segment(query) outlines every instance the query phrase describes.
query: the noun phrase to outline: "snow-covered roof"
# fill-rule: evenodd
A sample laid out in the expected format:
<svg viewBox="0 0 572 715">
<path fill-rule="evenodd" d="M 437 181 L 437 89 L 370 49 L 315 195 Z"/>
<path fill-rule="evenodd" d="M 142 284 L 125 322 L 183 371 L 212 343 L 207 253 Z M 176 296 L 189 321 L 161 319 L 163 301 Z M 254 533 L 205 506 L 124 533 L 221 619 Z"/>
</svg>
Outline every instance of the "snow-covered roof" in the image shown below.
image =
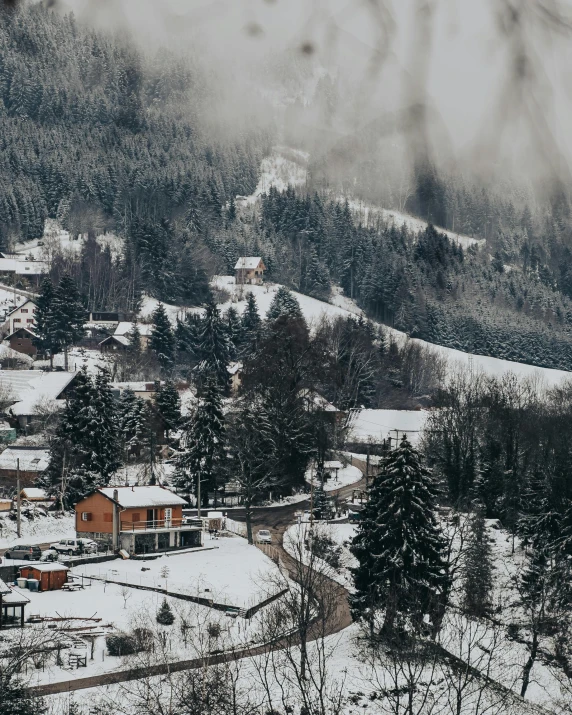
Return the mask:
<svg viewBox="0 0 572 715">
<path fill-rule="evenodd" d="M 331 460 L 333 461 L 325 461 L 324 464 L 324 468 L 325 470 L 334 469 L 342 469 L 343 465 L 340 461 L 336 460 Z"/>
<path fill-rule="evenodd" d="M 9 593 L 10 593 L 11 590 L 7 585 L 1 578 L 0 580 L 0 594 L 3 595 Z"/>
<path fill-rule="evenodd" d="M 125 335 L 132 332 L 134 326 L 134 322 L 121 321 L 118 325 L 114 333 L 114 337 Z M 137 323 L 138 330 L 141 336 L 150 336 L 152 332 L 154 326 L 150 324 L 141 323 Z"/>
<path fill-rule="evenodd" d="M 160 486 L 151 485 L 141 486 L 107 487 L 96 490 L 111 499 L 114 499 L 114 492 L 117 491 L 117 501 L 123 508 L 187 505 L 186 500 L 167 489 Z"/>
<path fill-rule="evenodd" d="M 16 269 L 15 271 L 17 275 L 40 275 L 46 273 L 48 270 L 47 263 L 43 261 L 16 261 Z"/>
<path fill-rule="evenodd" d="M 48 466 L 50 459 L 50 454 L 48 448 L 16 447 L 7 447 L 0 455 L 0 469 L 12 470 L 16 469 L 18 458 L 21 471 L 36 472 L 43 472 Z"/>
<path fill-rule="evenodd" d="M 26 488 L 22 489 L 21 494 L 24 498 L 31 499 L 45 500 L 48 498 L 46 493 L 43 489 L 31 487 Z"/>
<path fill-rule="evenodd" d="M 100 346 L 106 343 L 111 340 L 114 340 L 127 347 L 130 345 L 130 341 L 128 337 L 124 335 L 119 335 L 113 334 L 115 335 L 109 336 L 100 342 L 99 345 Z"/>
<path fill-rule="evenodd" d="M 30 599 L 19 591 L 15 589 L 11 589 L 9 593 L 2 595 L 2 601 L 3 605 L 20 605 L 29 603 Z"/>
<path fill-rule="evenodd" d="M 10 407 L 10 411 L 15 415 L 24 415 L 33 414 L 35 406 L 42 400 L 58 400 L 65 389 L 77 374 L 73 372 L 45 372 L 34 370 L 0 370 L 0 387 L 7 389 L 14 399 L 15 404 Z"/>
<path fill-rule="evenodd" d="M 156 388 L 154 382 L 135 381 L 127 382 L 113 382 L 112 386 L 121 390 L 125 390 L 130 389 L 134 392 L 154 392 Z M 160 381 L 160 384 L 164 384 L 164 381 Z"/>
<path fill-rule="evenodd" d="M 6 344 L 0 344 L 0 360 L 5 359 L 13 359 L 18 361 L 22 364 L 27 364 L 31 365 L 35 361 L 30 356 L 12 349 Z"/>
<path fill-rule="evenodd" d="M 41 572 L 63 571 L 67 571 L 70 569 L 68 567 L 59 563 L 51 562 L 53 563 L 34 563 L 29 566 L 23 566 L 19 568 L 31 568 L 37 570 Z"/>
<path fill-rule="evenodd" d="M 235 266 L 235 270 L 243 269 L 252 270 L 257 268 L 262 260 L 261 257 L 240 257 L 237 262 Z"/>
<path fill-rule="evenodd" d="M 12 333 L 10 333 L 7 337 L 6 335 L 6 339 L 10 339 L 16 332 L 21 331 L 25 331 L 35 338 L 37 335 L 32 329 L 26 326 L 22 326 L 18 327 L 15 327 L 15 328 Z"/>
<path fill-rule="evenodd" d="M 243 367 L 243 363 L 241 362 L 233 362 L 228 365 L 227 370 L 229 374 L 233 375 L 240 371 Z"/>
<path fill-rule="evenodd" d="M 328 412 L 339 412 L 339 409 L 319 393 L 317 391 L 305 388 L 299 391 L 299 395 L 305 400 L 309 407 L 311 406 L 317 410 Z"/>
</svg>

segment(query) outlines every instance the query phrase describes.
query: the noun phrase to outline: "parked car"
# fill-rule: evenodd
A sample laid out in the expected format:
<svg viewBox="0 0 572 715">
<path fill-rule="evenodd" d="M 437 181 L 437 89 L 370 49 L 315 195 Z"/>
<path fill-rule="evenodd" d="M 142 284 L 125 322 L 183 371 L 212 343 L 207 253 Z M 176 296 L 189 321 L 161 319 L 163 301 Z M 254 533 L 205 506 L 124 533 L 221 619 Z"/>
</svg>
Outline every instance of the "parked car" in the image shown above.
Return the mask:
<svg viewBox="0 0 572 715">
<path fill-rule="evenodd" d="M 271 544 L 272 542 L 272 538 L 270 532 L 267 530 L 259 530 L 257 533 L 257 542 L 260 543 Z"/>
<path fill-rule="evenodd" d="M 41 556 L 42 552 L 39 546 L 35 545 L 14 545 L 5 552 L 5 557 L 10 559 L 31 560 L 39 560 Z"/>
<path fill-rule="evenodd" d="M 50 544 L 50 549 L 54 549 L 57 553 L 62 554 L 75 555 L 83 553 L 95 553 L 99 550 L 96 542 L 90 539 L 82 538 L 77 539 L 63 539 L 56 543 Z"/>
<path fill-rule="evenodd" d="M 55 549 L 50 548 L 41 552 L 40 561 L 48 562 L 52 562 L 57 560 L 59 555 Z"/>
</svg>

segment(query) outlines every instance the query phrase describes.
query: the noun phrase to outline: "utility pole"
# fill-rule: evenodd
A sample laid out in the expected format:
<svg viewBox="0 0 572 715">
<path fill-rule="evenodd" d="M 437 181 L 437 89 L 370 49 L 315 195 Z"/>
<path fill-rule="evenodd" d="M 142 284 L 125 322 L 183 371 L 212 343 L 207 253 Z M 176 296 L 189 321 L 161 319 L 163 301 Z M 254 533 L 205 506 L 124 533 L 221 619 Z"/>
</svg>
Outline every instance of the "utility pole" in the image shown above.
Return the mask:
<svg viewBox="0 0 572 715">
<path fill-rule="evenodd" d="M 17 474 L 16 478 L 17 484 L 17 537 L 20 538 L 21 536 L 21 505 L 20 482 L 20 460 L 21 459 L 17 458 Z"/>
<path fill-rule="evenodd" d="M 365 485 L 367 491 L 368 485 L 368 479 L 370 471 L 370 446 L 368 443 L 367 448 L 366 464 Z"/>
<path fill-rule="evenodd" d="M 200 520 L 201 516 L 201 483 L 200 472 L 199 472 L 197 480 L 197 516 Z"/>
</svg>

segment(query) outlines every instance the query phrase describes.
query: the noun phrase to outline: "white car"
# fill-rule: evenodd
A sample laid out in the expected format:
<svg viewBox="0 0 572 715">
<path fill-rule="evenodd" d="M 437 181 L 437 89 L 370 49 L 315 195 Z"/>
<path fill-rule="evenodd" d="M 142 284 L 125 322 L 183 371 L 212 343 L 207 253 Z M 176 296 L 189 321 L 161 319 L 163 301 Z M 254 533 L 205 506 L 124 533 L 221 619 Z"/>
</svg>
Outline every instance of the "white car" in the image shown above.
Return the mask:
<svg viewBox="0 0 572 715">
<path fill-rule="evenodd" d="M 257 533 L 257 543 L 271 544 L 272 542 L 272 538 L 270 532 L 267 530 L 259 530 Z"/>
<path fill-rule="evenodd" d="M 99 550 L 96 542 L 90 539 L 82 538 L 78 539 L 63 539 L 56 543 L 50 545 L 50 549 L 53 549 L 61 554 L 76 555 L 82 553 L 95 553 Z"/>
</svg>

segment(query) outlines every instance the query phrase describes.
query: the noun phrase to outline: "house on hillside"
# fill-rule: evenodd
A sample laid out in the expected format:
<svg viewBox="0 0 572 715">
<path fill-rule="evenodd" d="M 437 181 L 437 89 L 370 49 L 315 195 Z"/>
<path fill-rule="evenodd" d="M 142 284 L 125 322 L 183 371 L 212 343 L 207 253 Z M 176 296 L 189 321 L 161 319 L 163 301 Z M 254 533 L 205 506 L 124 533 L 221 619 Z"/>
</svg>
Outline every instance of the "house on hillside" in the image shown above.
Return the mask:
<svg viewBox="0 0 572 715">
<path fill-rule="evenodd" d="M 9 335 L 20 328 L 24 328 L 33 329 L 35 325 L 35 314 L 37 310 L 37 304 L 33 301 L 29 299 L 20 305 L 12 309 L 6 316 L 5 322 L 2 326 L 2 331 Z"/>
<path fill-rule="evenodd" d="M 39 286 L 43 276 L 48 272 L 48 267 L 46 261 L 39 261 L 31 260 L 18 256 L 18 258 L 0 258 L 0 278 L 11 283 L 27 283 L 33 286 Z"/>
<path fill-rule="evenodd" d="M 235 281 L 236 285 L 262 285 L 264 277 L 265 265 L 260 257 L 240 257 L 235 266 Z"/>
<path fill-rule="evenodd" d="M 90 538 L 105 546 L 114 550 L 123 549 L 132 555 L 188 547 L 202 547 L 202 526 L 190 523 L 183 519 L 182 509 L 188 504 L 185 500 L 163 486 L 138 486 L 108 487 L 98 489 L 76 504 L 76 530 L 78 537 Z"/>
<path fill-rule="evenodd" d="M 242 362 L 233 362 L 228 365 L 227 370 L 230 376 L 231 392 L 233 394 L 237 394 L 242 384 L 243 364 Z"/>
<path fill-rule="evenodd" d="M 6 340 L 11 350 L 30 356 L 35 356 L 38 351 L 36 343 L 37 339 L 37 335 L 33 330 L 33 328 L 22 326 L 7 336 Z"/>
<path fill-rule="evenodd" d="M 32 486 L 45 470 L 48 466 L 50 459 L 50 453 L 48 447 L 40 447 L 20 446 L 12 445 L 4 450 L 0 455 L 0 487 L 9 488 L 16 488 L 18 475 L 19 473 L 20 484 L 25 487 Z"/>
<path fill-rule="evenodd" d="M 8 399 L 13 400 L 6 412 L 11 422 L 23 429 L 32 424 L 47 409 L 53 410 L 62 409 L 65 404 L 65 400 L 73 391 L 77 373 L 60 371 L 52 372 L 44 372 L 36 370 L 0 370 L 0 389 L 6 391 Z"/>
<path fill-rule="evenodd" d="M 131 322 L 121 321 L 117 326 L 113 334 L 99 343 L 100 352 L 123 352 L 127 350 L 130 345 L 130 335 L 133 330 L 135 324 Z M 137 325 L 140 335 L 141 348 L 143 351 L 147 350 L 153 329 L 153 325 L 147 324 L 142 324 L 138 323 Z"/>
</svg>

